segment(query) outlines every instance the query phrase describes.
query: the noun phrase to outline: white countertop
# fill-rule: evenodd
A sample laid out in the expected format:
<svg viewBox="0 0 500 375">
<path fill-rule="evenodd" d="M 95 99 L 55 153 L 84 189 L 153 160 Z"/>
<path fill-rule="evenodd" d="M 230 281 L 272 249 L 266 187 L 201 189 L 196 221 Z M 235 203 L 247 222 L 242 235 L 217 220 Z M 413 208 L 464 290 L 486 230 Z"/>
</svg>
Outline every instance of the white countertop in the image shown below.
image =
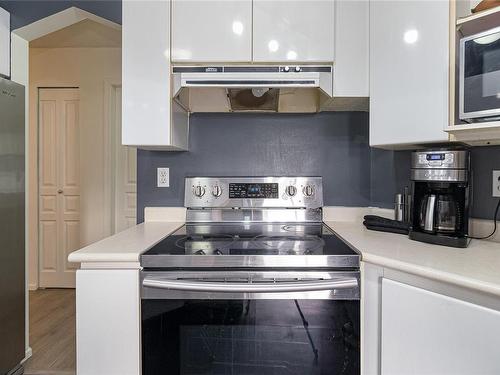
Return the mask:
<svg viewBox="0 0 500 375">
<path fill-rule="evenodd" d="M 394 234 L 367 230 L 360 220 L 351 222 L 341 221 L 326 221 L 327 225 L 331 227 L 342 239 L 362 253 L 362 261 L 445 282 L 468 288 L 474 289 L 500 296 L 500 243 L 496 242 L 477 240 L 472 240 L 467 249 L 454 248 L 423 243 L 411 240 L 405 235 Z"/>
<path fill-rule="evenodd" d="M 169 222 L 153 221 L 143 223 L 135 226 L 83 248 L 70 254 L 68 258 L 70 262 L 88 263 L 99 262 L 139 262 L 139 256 L 185 223 L 181 221 L 175 222 Z"/>
<path fill-rule="evenodd" d="M 467 249 L 460 249 L 428 244 L 410 240 L 407 236 L 367 230 L 362 224 L 362 217 L 365 213 L 382 214 L 390 212 L 373 209 L 344 208 L 324 208 L 325 221 L 339 236 L 362 254 L 362 261 L 469 288 L 500 296 L 500 243 L 487 241 L 473 240 Z M 140 255 L 184 224 L 185 211 L 181 208 L 147 208 L 145 222 L 69 254 L 69 261 L 89 264 L 104 263 L 120 263 L 126 268 L 128 263 L 138 266 Z"/>
</svg>

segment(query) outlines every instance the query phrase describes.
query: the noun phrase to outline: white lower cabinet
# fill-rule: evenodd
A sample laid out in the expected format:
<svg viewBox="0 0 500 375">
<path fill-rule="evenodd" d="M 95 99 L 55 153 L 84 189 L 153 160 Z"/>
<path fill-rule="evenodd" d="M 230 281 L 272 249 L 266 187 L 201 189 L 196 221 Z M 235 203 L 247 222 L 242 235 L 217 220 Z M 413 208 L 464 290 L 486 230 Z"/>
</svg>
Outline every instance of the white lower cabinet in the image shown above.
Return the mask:
<svg viewBox="0 0 500 375">
<path fill-rule="evenodd" d="M 500 374 L 500 312 L 474 304 L 384 278 L 382 282 L 382 312 L 381 367 L 383 375 L 422 374 L 438 374 L 443 375 Z"/>
<path fill-rule="evenodd" d="M 141 371 L 140 330 L 140 309 L 139 270 L 129 269 L 85 269 L 77 271 L 76 282 L 76 330 L 77 352 L 77 375 L 140 375 Z"/>
<path fill-rule="evenodd" d="M 457 286 L 420 277 L 365 263 L 362 267 L 362 375 L 495 375 L 500 374 L 500 298 Z"/>
</svg>

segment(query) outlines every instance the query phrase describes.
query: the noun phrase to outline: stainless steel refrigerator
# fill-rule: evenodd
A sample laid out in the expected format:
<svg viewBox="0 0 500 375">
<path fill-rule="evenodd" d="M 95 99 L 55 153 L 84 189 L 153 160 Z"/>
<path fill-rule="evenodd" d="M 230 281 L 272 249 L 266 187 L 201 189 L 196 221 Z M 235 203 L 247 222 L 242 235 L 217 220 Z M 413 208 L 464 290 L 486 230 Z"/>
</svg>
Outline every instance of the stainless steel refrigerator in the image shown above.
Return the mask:
<svg viewBox="0 0 500 375">
<path fill-rule="evenodd" d="M 25 90 L 23 86 L 4 79 L 0 78 L 0 371 L 0 375 L 23 372 L 19 365 L 25 356 L 25 216 Z"/>
</svg>

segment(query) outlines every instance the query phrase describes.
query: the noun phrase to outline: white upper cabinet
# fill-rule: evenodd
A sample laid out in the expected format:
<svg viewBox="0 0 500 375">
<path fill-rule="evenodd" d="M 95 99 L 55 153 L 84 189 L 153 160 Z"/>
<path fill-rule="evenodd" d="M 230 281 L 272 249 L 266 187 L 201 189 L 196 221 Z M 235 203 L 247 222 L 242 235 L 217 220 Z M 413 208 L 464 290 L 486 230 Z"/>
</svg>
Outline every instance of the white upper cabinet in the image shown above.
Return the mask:
<svg viewBox="0 0 500 375">
<path fill-rule="evenodd" d="M 449 1 L 397 1 L 371 0 L 370 5 L 370 145 L 388 148 L 409 146 L 424 143 L 448 141 L 448 137 L 444 130 L 448 123 L 449 97 Z"/>
<path fill-rule="evenodd" d="M 334 86 L 334 96 L 345 97 L 369 97 L 369 0 L 335 0 L 335 37 L 334 46 L 335 50 L 333 88 Z"/>
<path fill-rule="evenodd" d="M 10 76 L 10 15 L 7 11 L 0 7 L 0 75 L 6 76 Z"/>
<path fill-rule="evenodd" d="M 253 60 L 257 62 L 332 62 L 334 58 L 334 0 L 253 0 Z"/>
<path fill-rule="evenodd" d="M 223 0 L 219 1 L 193 0 L 173 0 L 172 7 L 172 62 L 251 62 L 252 58 L 252 0 Z"/>
<path fill-rule="evenodd" d="M 172 104 L 171 96 L 170 53 L 170 1 L 164 0 L 141 1 L 137 0 L 129 0 L 122 3 L 123 14 L 122 29 L 122 144 L 146 148 L 176 150 L 187 149 L 188 115 L 180 106 Z"/>
</svg>

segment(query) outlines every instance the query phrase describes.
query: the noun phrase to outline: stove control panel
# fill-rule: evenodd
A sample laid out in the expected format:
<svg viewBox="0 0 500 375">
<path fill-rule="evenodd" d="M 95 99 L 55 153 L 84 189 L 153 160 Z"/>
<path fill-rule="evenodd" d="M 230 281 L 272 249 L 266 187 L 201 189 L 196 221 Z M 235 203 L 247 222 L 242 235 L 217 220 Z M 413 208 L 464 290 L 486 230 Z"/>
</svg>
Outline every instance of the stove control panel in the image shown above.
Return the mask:
<svg viewBox="0 0 500 375">
<path fill-rule="evenodd" d="M 319 208 L 323 206 L 322 177 L 190 177 L 185 179 L 185 207 L 190 208 L 309 208 Z"/>
</svg>

